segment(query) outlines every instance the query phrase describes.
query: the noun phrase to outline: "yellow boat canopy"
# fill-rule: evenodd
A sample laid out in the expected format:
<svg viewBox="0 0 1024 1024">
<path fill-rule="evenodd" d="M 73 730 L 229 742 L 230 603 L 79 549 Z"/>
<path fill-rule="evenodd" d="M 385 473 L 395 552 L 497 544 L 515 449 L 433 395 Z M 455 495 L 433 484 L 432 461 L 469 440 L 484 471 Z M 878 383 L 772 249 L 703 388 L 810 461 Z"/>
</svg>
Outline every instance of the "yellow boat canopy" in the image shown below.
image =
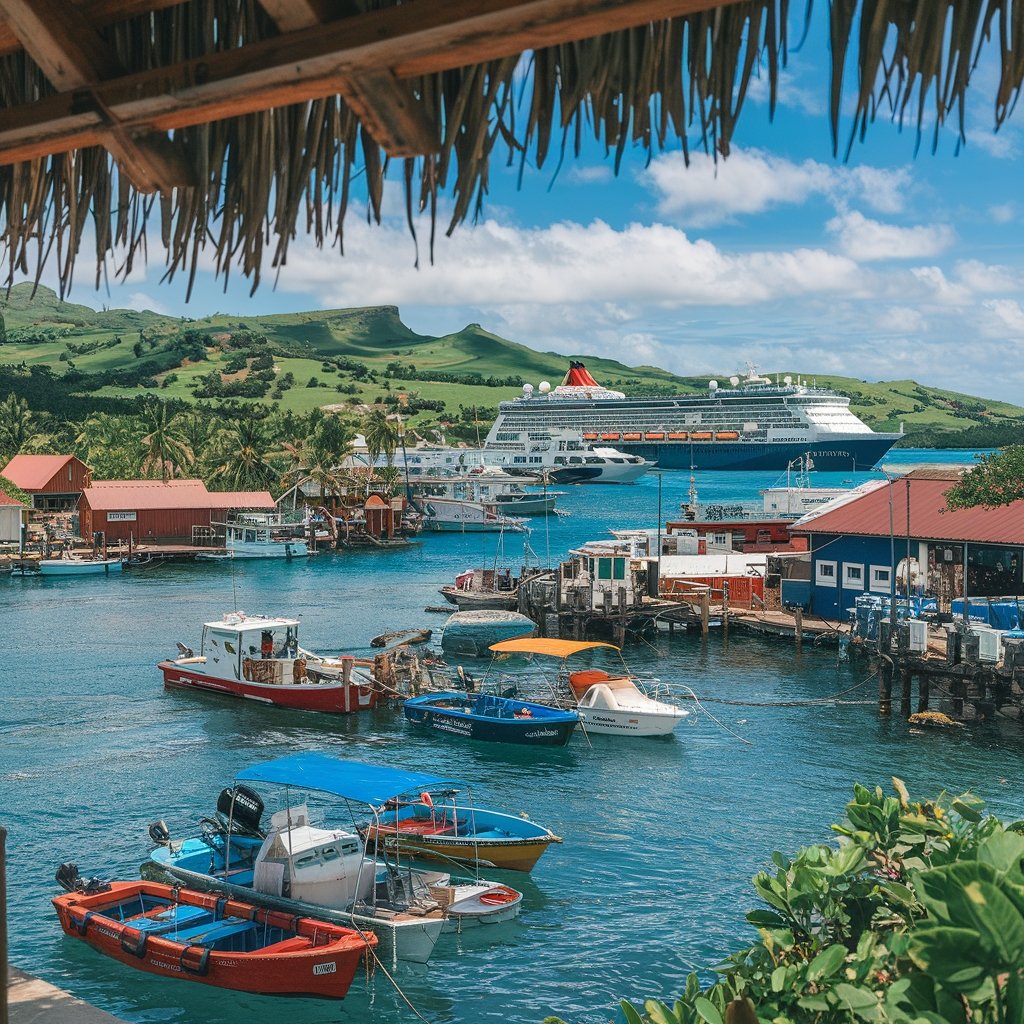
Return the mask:
<svg viewBox="0 0 1024 1024">
<path fill-rule="evenodd" d="M 581 651 L 597 648 L 608 648 L 618 651 L 619 647 L 603 642 L 582 642 L 545 638 L 525 638 L 503 641 L 490 645 L 490 650 L 496 653 L 526 653 L 546 655 L 562 658 L 566 658 Z"/>
</svg>

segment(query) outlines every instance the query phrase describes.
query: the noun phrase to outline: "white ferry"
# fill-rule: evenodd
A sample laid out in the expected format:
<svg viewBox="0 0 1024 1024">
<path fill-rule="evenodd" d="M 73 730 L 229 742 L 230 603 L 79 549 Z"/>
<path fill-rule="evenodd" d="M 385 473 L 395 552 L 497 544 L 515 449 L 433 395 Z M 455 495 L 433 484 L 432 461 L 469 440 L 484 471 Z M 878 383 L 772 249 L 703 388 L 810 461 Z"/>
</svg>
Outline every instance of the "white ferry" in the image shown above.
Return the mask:
<svg viewBox="0 0 1024 1024">
<path fill-rule="evenodd" d="M 820 470 L 867 470 L 876 465 L 903 433 L 876 433 L 849 410 L 849 399 L 827 389 L 814 387 L 786 376 L 783 382 L 773 382 L 749 366 L 747 378 L 732 377 L 727 389 L 710 380 L 707 394 L 635 398 L 601 387 L 580 362 L 573 362 L 561 384 L 553 389 L 544 381 L 536 391 L 531 384 L 524 385 L 522 398 L 500 403 L 499 414 L 488 435 L 484 450 L 489 452 L 552 439 L 569 432 L 588 445 L 608 444 L 634 458 L 652 462 L 665 469 L 785 469 L 795 458 L 810 456 Z"/>
</svg>

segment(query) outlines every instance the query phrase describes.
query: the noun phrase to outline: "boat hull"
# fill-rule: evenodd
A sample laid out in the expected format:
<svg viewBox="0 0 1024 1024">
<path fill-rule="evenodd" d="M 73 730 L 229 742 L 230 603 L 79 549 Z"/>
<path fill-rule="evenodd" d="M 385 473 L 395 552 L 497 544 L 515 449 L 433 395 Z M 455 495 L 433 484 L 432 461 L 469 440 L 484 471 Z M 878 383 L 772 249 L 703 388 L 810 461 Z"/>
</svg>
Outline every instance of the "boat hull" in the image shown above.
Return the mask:
<svg viewBox="0 0 1024 1024">
<path fill-rule="evenodd" d="M 579 708 L 580 720 L 587 734 L 625 735 L 639 737 L 654 737 L 670 735 L 683 718 L 624 710 L 594 709 Z"/>
<path fill-rule="evenodd" d="M 163 674 L 165 688 L 197 690 L 251 700 L 261 703 L 298 710 L 338 714 L 345 714 L 373 708 L 378 702 L 380 694 L 371 687 L 352 684 L 265 684 L 216 677 L 193 671 L 182 665 L 171 661 L 159 663 L 158 667 Z"/>
<path fill-rule="evenodd" d="M 523 841 L 511 840 L 489 840 L 473 837 L 416 836 L 383 828 L 379 830 L 372 828 L 368 834 L 368 841 L 376 840 L 381 848 L 388 853 L 398 853 L 447 863 L 456 862 L 464 865 L 530 872 L 551 843 L 557 841 L 554 836 L 544 839 Z"/>
<path fill-rule="evenodd" d="M 123 565 L 120 559 L 85 560 L 79 561 L 71 559 L 44 559 L 39 562 L 39 574 L 45 576 L 107 575 L 122 571 Z"/>
<path fill-rule="evenodd" d="M 220 876 L 214 877 L 175 864 L 163 848 L 151 853 L 151 862 L 161 871 L 181 880 L 191 888 L 206 892 L 222 893 L 265 907 L 303 916 L 312 916 L 334 924 L 372 931 L 378 938 L 377 954 L 384 961 L 394 963 L 400 960 L 417 963 L 427 963 L 443 930 L 444 915 L 439 911 L 417 917 L 335 909 L 311 905 L 298 900 L 255 893 L 252 888 L 231 882 Z"/>
<path fill-rule="evenodd" d="M 782 442 L 678 442 L 674 443 L 624 442 L 619 445 L 622 450 L 656 462 L 661 469 L 711 469 L 736 470 L 784 470 L 798 458 L 809 456 L 818 471 L 866 471 L 874 467 L 902 435 L 871 434 L 844 438 L 829 438 L 816 441 Z"/>
<path fill-rule="evenodd" d="M 518 597 L 516 592 L 485 592 L 461 590 L 456 587 L 444 587 L 439 591 L 449 603 L 455 605 L 460 611 L 481 610 L 501 610 L 510 611 L 515 610 L 518 604 Z"/>
<path fill-rule="evenodd" d="M 535 623 L 526 616 L 510 611 L 477 607 L 457 612 L 445 622 L 440 641 L 442 649 L 446 654 L 485 657 L 489 655 L 489 646 L 497 642 L 532 635 L 536 629 Z"/>
<path fill-rule="evenodd" d="M 317 920 L 302 920 L 244 902 L 224 901 L 211 894 L 178 889 L 152 882 L 118 882 L 107 892 L 96 894 L 69 893 L 52 899 L 65 935 L 87 942 L 94 949 L 127 966 L 163 977 L 182 979 L 231 990 L 272 995 L 300 995 L 339 999 L 347 993 L 364 953 L 376 943 L 373 938 Z M 172 901 L 176 913 L 185 907 L 198 913 L 198 927 L 159 924 L 153 910 L 122 920 L 124 908 L 143 910 L 143 898 Z M 279 942 L 251 952 L 238 949 L 244 933 L 262 930 L 282 933 Z M 218 942 L 209 942 L 217 928 L 226 933 Z M 321 943 L 325 929 L 331 940 Z M 189 935 L 198 931 L 193 943 Z"/>
<path fill-rule="evenodd" d="M 517 701 L 503 701 L 511 708 L 531 708 L 531 718 L 500 717 L 460 710 L 456 703 L 467 698 L 457 694 L 432 694 L 406 701 L 403 707 L 407 720 L 443 734 L 492 743 L 505 743 L 530 746 L 563 746 L 567 744 L 578 721 L 577 713 L 554 712 L 549 708 Z M 502 701 L 501 697 L 491 700 Z"/>
</svg>

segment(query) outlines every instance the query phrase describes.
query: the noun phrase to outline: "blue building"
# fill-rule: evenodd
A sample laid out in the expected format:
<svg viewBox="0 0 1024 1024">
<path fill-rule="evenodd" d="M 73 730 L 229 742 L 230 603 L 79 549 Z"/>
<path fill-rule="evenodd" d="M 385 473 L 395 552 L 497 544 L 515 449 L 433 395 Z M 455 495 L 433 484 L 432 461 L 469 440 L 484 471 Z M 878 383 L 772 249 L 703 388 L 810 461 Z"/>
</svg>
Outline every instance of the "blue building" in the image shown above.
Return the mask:
<svg viewBox="0 0 1024 1024">
<path fill-rule="evenodd" d="M 949 610 L 953 600 L 963 597 L 966 566 L 966 591 L 971 597 L 1014 596 L 1022 594 L 1022 567 L 1024 563 L 1024 500 L 995 509 L 980 508 L 946 511 L 945 493 L 961 475 L 955 470 L 922 469 L 896 479 L 864 485 L 846 499 L 803 517 L 792 526 L 791 533 L 808 537 L 810 553 L 810 611 L 826 619 L 845 620 L 861 594 L 904 595 L 908 592 L 934 598 L 940 611 Z"/>
</svg>

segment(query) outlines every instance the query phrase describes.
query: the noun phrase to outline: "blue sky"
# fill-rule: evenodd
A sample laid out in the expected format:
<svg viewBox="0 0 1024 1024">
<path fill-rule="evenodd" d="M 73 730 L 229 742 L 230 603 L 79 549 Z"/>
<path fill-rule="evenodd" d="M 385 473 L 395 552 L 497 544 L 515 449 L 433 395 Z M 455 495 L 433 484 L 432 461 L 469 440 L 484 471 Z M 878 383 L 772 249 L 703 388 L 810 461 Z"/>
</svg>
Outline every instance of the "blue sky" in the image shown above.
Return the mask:
<svg viewBox="0 0 1024 1024">
<path fill-rule="evenodd" d="M 560 168 L 529 169 L 518 188 L 518 168 L 506 169 L 500 151 L 494 161 L 484 218 L 438 240 L 433 267 L 424 258 L 417 271 L 397 183 L 389 189 L 386 222 L 369 227 L 357 203 L 349 212 L 345 257 L 298 237 L 275 285 L 271 270 L 253 298 L 237 273 L 227 291 L 204 270 L 190 304 L 184 303 L 184 280 L 164 284 L 161 253 L 150 243 L 150 266 L 104 292 L 94 292 L 87 242 L 70 299 L 91 305 L 130 306 L 195 317 L 216 311 L 240 314 L 383 304 L 396 304 L 413 330 L 442 335 L 475 321 L 498 334 L 546 351 L 592 353 L 695 375 L 730 375 L 750 360 L 766 372 L 839 373 L 868 380 L 911 378 L 927 384 L 1024 404 L 1019 346 L 1024 337 L 1024 200 L 1020 191 L 1021 117 L 993 132 L 996 68 L 983 60 L 968 96 L 965 146 L 946 128 L 933 156 L 930 124 L 915 157 L 915 129 L 899 130 L 883 116 L 845 162 L 833 156 L 827 118 L 828 68 L 821 4 L 809 40 L 789 58 L 774 123 L 768 122 L 767 82 L 758 82 L 744 106 L 728 160 L 717 165 L 696 151 L 687 169 L 678 150 L 657 154 L 649 164 L 641 150 L 628 151 L 618 178 L 597 146 Z"/>
</svg>

